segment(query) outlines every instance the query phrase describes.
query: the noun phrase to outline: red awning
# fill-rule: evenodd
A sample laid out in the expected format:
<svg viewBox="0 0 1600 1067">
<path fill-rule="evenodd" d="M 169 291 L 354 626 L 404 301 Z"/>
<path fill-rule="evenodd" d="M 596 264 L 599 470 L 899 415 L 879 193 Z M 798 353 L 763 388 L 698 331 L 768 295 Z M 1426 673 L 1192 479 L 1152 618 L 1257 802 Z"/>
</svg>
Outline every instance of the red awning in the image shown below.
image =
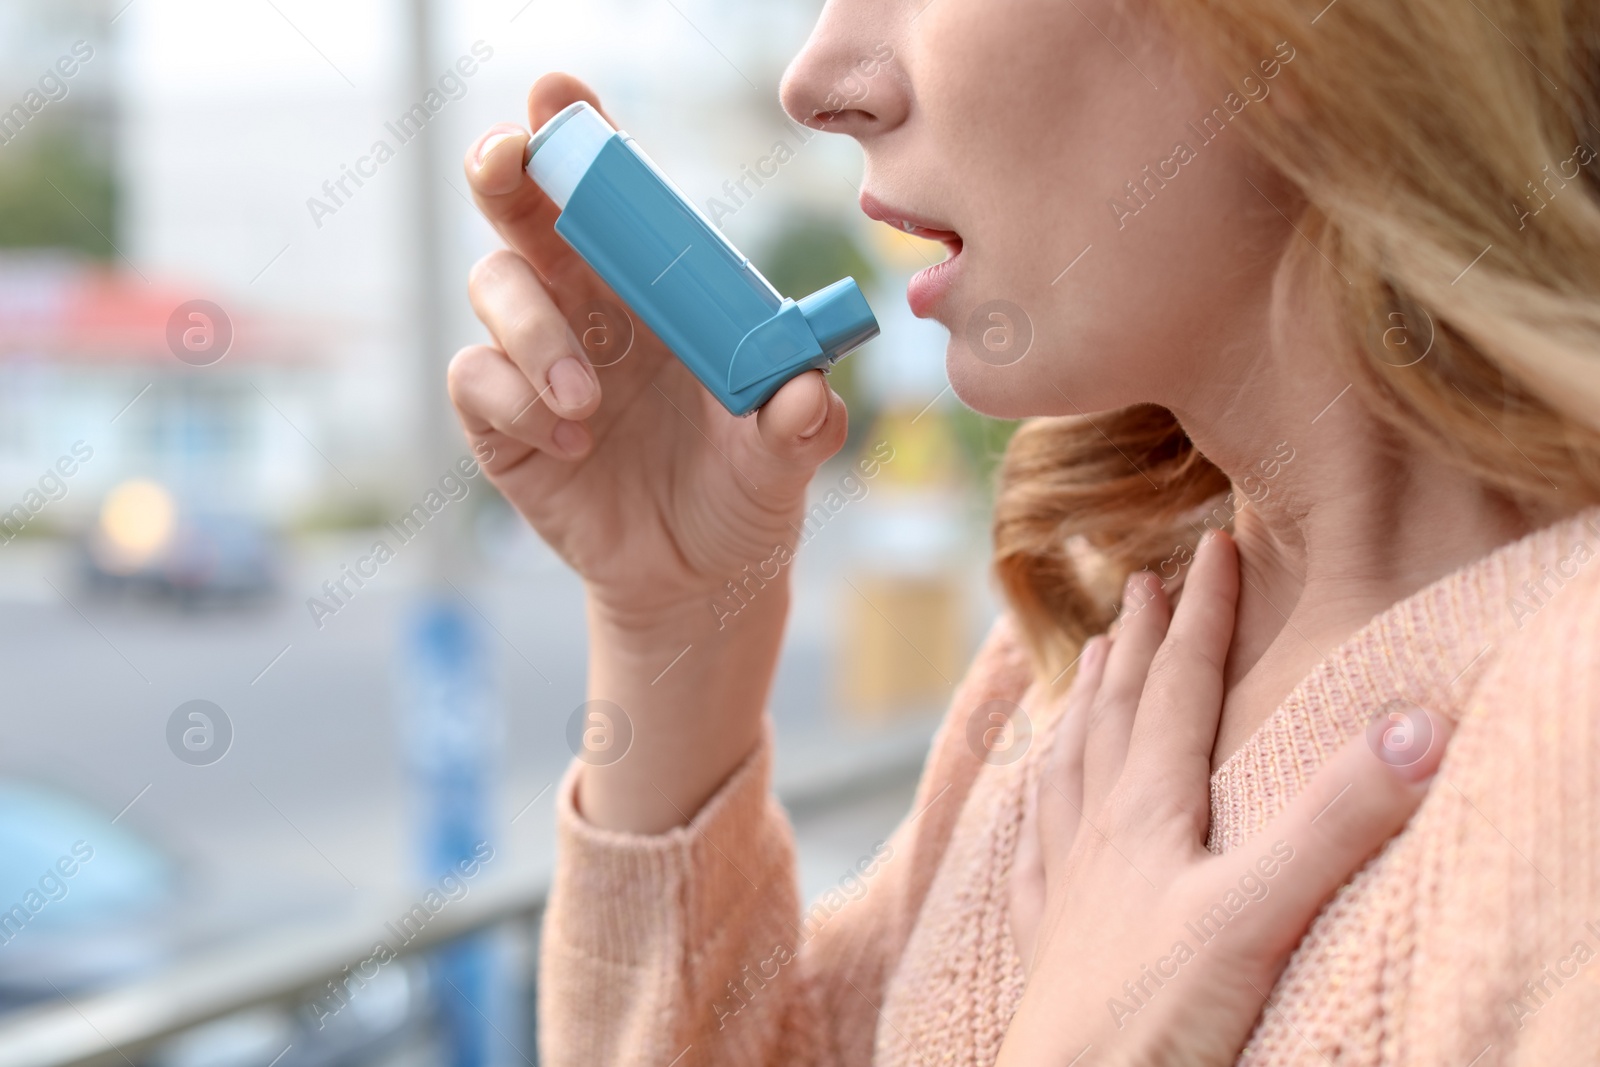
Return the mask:
<svg viewBox="0 0 1600 1067">
<path fill-rule="evenodd" d="M 168 344 L 168 324 L 177 309 L 194 299 L 208 300 L 221 307 L 233 326 L 233 340 L 226 358 L 231 362 L 298 364 L 318 362 L 325 356 L 330 331 L 304 319 L 253 314 L 230 296 L 182 286 L 153 276 L 147 280 L 127 268 L 53 253 L 0 255 L 0 360 L 39 359 L 77 363 L 126 365 L 144 363 L 179 366 Z"/>
</svg>

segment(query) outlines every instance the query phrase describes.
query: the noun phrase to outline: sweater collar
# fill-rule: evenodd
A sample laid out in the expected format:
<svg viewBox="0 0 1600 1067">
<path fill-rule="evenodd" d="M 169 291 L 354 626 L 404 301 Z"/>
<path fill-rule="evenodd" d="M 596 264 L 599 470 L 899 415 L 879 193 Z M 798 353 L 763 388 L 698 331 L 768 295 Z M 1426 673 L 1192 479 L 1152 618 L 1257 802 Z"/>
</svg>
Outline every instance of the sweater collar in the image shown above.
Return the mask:
<svg viewBox="0 0 1600 1067">
<path fill-rule="evenodd" d="M 1295 688 L 1251 736 L 1214 771 L 1211 781 L 1212 816 L 1208 847 L 1223 852 L 1249 839 L 1292 799 L 1327 758 L 1388 702 L 1404 698 L 1455 720 L 1482 675 L 1517 632 L 1549 604 L 1559 601 L 1565 588 L 1589 567 L 1600 568 L 1600 506 L 1577 513 L 1507 544 L 1437 580 L 1381 612 L 1328 654 Z"/>
</svg>

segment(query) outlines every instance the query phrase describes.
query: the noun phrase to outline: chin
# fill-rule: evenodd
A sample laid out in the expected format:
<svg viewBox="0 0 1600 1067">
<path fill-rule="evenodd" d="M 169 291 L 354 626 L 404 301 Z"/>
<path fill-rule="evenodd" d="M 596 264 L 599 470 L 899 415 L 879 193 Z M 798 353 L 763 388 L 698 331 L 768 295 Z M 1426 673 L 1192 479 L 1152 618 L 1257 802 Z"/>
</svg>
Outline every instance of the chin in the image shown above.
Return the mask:
<svg viewBox="0 0 1600 1067">
<path fill-rule="evenodd" d="M 1017 419 L 1052 413 L 1061 400 L 1049 386 L 1033 381 L 1034 375 L 1023 372 L 1019 365 L 993 366 L 974 357 L 961 337 L 953 334 L 946 352 L 946 369 L 953 392 L 962 403 L 980 414 L 1000 419 Z M 1030 359 L 1038 356 L 1037 352 L 1028 354 Z"/>
</svg>

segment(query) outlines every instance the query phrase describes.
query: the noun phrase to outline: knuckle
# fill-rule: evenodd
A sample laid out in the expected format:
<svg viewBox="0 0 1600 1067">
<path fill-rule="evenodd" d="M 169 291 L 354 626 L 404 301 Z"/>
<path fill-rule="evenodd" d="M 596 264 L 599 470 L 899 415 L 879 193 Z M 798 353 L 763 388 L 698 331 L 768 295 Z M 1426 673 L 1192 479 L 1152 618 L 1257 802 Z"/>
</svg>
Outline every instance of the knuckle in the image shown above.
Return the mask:
<svg viewBox="0 0 1600 1067">
<path fill-rule="evenodd" d="M 490 353 L 484 346 L 475 345 L 464 347 L 457 351 L 447 365 L 446 374 L 447 389 L 453 401 L 459 405 L 467 394 L 472 384 L 481 374 Z"/>
<path fill-rule="evenodd" d="M 1308 828 L 1322 849 L 1335 855 L 1349 855 L 1364 854 L 1375 848 L 1387 834 L 1391 820 L 1385 817 L 1388 813 L 1367 797 L 1346 795 L 1332 799 Z"/>
<path fill-rule="evenodd" d="M 1113 682 L 1097 692 L 1087 708 L 1087 731 L 1092 734 L 1100 731 L 1132 715 L 1138 705 L 1143 689 L 1142 681 L 1136 684 Z"/>
<path fill-rule="evenodd" d="M 493 263 L 494 256 L 498 253 L 491 253 L 480 258 L 471 265 L 468 274 L 468 285 L 469 293 L 474 297 L 481 296 L 482 292 L 491 279 L 495 269 Z"/>
<path fill-rule="evenodd" d="M 1181 796 L 1164 789 L 1144 787 L 1139 790 L 1141 796 L 1139 813 L 1143 826 L 1170 829 L 1177 837 L 1191 839 L 1203 837 L 1210 820 L 1209 796 Z"/>
<path fill-rule="evenodd" d="M 1187 635 L 1176 633 L 1169 633 L 1154 657 L 1149 675 L 1150 680 L 1157 680 L 1166 685 L 1179 685 L 1187 675 L 1195 672 L 1221 673 L 1224 666 L 1215 649 Z"/>
<path fill-rule="evenodd" d="M 1153 658 L 1145 680 L 1145 690 L 1151 692 L 1169 692 L 1182 683 L 1187 667 L 1183 653 L 1171 644 L 1163 645 Z"/>
<path fill-rule="evenodd" d="M 535 307 L 523 309 L 507 323 L 503 340 L 509 350 L 525 358 L 530 356 L 541 360 L 552 359 L 567 348 L 567 325 L 551 310 Z"/>
<path fill-rule="evenodd" d="M 1129 804 L 1127 793 L 1120 780 L 1106 795 L 1095 818 L 1101 835 L 1107 842 L 1125 842 L 1138 835 L 1142 808 L 1137 804 Z"/>
<path fill-rule="evenodd" d="M 1354 861 L 1351 857 L 1364 856 L 1375 847 L 1361 827 L 1338 815 L 1330 813 L 1309 827 L 1305 835 L 1293 843 L 1316 858 L 1318 863 L 1330 868 L 1349 867 Z"/>
<path fill-rule="evenodd" d="M 1115 706 L 1115 694 L 1104 692 L 1090 702 L 1086 710 L 1086 722 L 1087 732 L 1092 735 L 1102 730 L 1117 715 L 1117 710 Z"/>
<path fill-rule="evenodd" d="M 521 261 L 521 257 L 509 249 L 499 248 L 487 254 L 475 262 L 469 272 L 469 289 L 475 294 L 479 294 L 488 287 L 508 276 Z"/>
</svg>

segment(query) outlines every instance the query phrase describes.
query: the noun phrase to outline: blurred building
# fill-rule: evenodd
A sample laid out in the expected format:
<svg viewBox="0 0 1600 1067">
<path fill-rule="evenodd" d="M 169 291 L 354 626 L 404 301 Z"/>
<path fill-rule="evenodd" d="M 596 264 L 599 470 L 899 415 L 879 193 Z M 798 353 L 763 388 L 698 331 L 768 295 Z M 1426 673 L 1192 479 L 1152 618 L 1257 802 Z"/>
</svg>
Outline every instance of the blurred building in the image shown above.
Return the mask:
<svg viewBox="0 0 1600 1067">
<path fill-rule="evenodd" d="M 234 315 L 214 327 L 232 333 L 223 358 L 208 366 L 191 366 L 175 356 L 169 337 L 174 312 L 189 301 L 189 291 L 76 255 L 36 253 L 0 257 L 0 484 L 20 500 L 54 469 L 41 493 L 50 503 L 35 514 L 33 533 L 81 527 L 110 488 L 131 478 L 155 480 L 198 509 L 247 515 L 280 523 L 314 509 L 326 479 L 340 477 L 312 444 L 323 432 L 323 411 L 317 395 L 329 348 L 328 332 L 301 317 Z M 77 462 L 57 467 L 63 455 Z"/>
<path fill-rule="evenodd" d="M 436 0 L 426 54 L 444 102 L 418 138 L 392 128 L 416 101 L 406 4 L 385 0 L 219 4 L 209 0 L 18 0 L 0 5 L 0 516 L 20 502 L 32 533 L 78 532 L 109 498 L 149 508 L 159 485 L 190 511 L 234 512 L 271 527 L 344 526 L 293 539 L 280 595 L 237 612 L 170 612 L 78 596 L 71 543 L 51 538 L 0 548 L 0 638 L 13 708 L 0 773 L 56 788 L 173 859 L 185 922 L 202 911 L 219 951 L 195 963 L 186 940 L 172 940 L 173 963 L 201 968 L 177 987 L 145 956 L 125 1048 L 141 1063 L 316 1067 L 378 1063 L 294 1030 L 285 1007 L 367 953 L 397 891 L 414 900 L 420 795 L 395 715 L 393 681 L 414 648 L 396 636 L 429 579 L 424 549 L 409 550 L 326 628 L 307 616 L 306 599 L 370 546 L 369 527 L 394 517 L 454 465 L 419 428 L 444 403 L 444 351 L 485 338 L 466 301 L 468 267 L 501 242 L 467 197 L 460 156 L 490 123 L 526 121 L 527 87 L 552 69 L 577 73 L 696 203 L 726 202 L 717 223 L 784 292 L 809 292 L 847 272 L 865 282 L 885 334 L 832 372 L 852 407 L 852 442 L 816 482 L 796 574 L 793 621 L 772 695 L 777 789 L 797 810 L 805 885 L 822 888 L 903 814 L 934 720 L 990 612 L 977 585 L 983 536 L 965 513 L 984 472 L 963 467 L 972 448 L 943 378 L 943 331 L 908 315 L 899 287 L 925 260 L 909 241 L 855 212 L 860 149 L 845 137 L 799 136 L 776 102 L 780 74 L 807 34 L 822 0 Z M 487 624 L 486 685 L 505 710 L 504 785 L 487 798 L 507 885 L 451 906 L 448 936 L 537 917 L 539 886 L 553 854 L 554 785 L 570 757 L 565 724 L 586 693 L 582 586 L 518 520 L 472 526 L 496 543 L 453 577 L 459 608 Z M 407 1053 L 403 1063 L 439 1062 L 407 1026 L 425 1020 L 422 970 L 399 972 L 389 1009 L 341 1013 Z M 95 1008 L 62 985 L 72 1004 L 45 997 L 54 1044 L 29 1064 L 88 1063 L 107 1058 Z M 200 765 L 173 743 L 173 717 L 202 699 L 237 725 L 237 742 Z M 226 322 L 230 338 L 220 360 L 196 359 L 173 337 Z M 425 196 L 444 218 L 438 255 L 423 256 L 418 215 Z M 147 1056 L 171 1019 L 200 1024 L 169 1054 Z M 78 946 L 89 962 L 113 962 L 115 945 L 96 937 Z M 427 284 L 443 296 L 441 329 L 425 330 Z M 0 800 L 24 827 L 39 822 L 30 801 Z M 204 324 L 186 313 L 197 300 L 216 307 Z M 40 938 L 37 959 L 71 958 Z M 380 140 L 394 155 L 371 168 Z"/>
<path fill-rule="evenodd" d="M 141 270 L 206 282 L 215 301 L 247 300 L 254 309 L 335 319 L 348 327 L 317 394 L 328 410 L 328 438 L 317 443 L 357 483 L 401 500 L 417 463 L 415 426 L 426 405 L 443 403 L 443 364 L 454 348 L 485 337 L 466 301 L 465 282 L 470 264 L 501 242 L 467 198 L 461 158 L 481 130 L 498 121 L 526 122 L 526 90 L 541 73 L 567 69 L 591 82 L 620 121 L 699 203 L 704 203 L 792 132 L 776 101 L 779 75 L 810 25 L 817 4 L 808 0 L 753 5 L 722 0 L 594 0 L 578 6 L 509 0 L 437 2 L 429 50 L 446 104 L 428 121 L 425 139 L 401 140 L 395 120 L 413 105 L 404 62 L 409 37 L 404 5 L 374 0 L 337 4 L 219 5 L 203 0 L 138 0 L 108 30 L 118 54 L 117 184 L 121 194 L 118 246 Z M 854 147 L 842 139 L 816 137 L 723 223 L 762 262 L 762 244 L 798 204 L 824 202 L 846 218 L 857 193 L 841 175 L 858 172 Z M 423 170 L 444 213 L 446 244 L 435 270 L 446 295 L 445 352 L 421 352 L 414 264 L 419 238 L 411 214 L 420 153 Z M 379 141 L 394 153 L 387 163 L 369 162 Z M 465 57 L 471 76 L 450 76 Z"/>
</svg>

